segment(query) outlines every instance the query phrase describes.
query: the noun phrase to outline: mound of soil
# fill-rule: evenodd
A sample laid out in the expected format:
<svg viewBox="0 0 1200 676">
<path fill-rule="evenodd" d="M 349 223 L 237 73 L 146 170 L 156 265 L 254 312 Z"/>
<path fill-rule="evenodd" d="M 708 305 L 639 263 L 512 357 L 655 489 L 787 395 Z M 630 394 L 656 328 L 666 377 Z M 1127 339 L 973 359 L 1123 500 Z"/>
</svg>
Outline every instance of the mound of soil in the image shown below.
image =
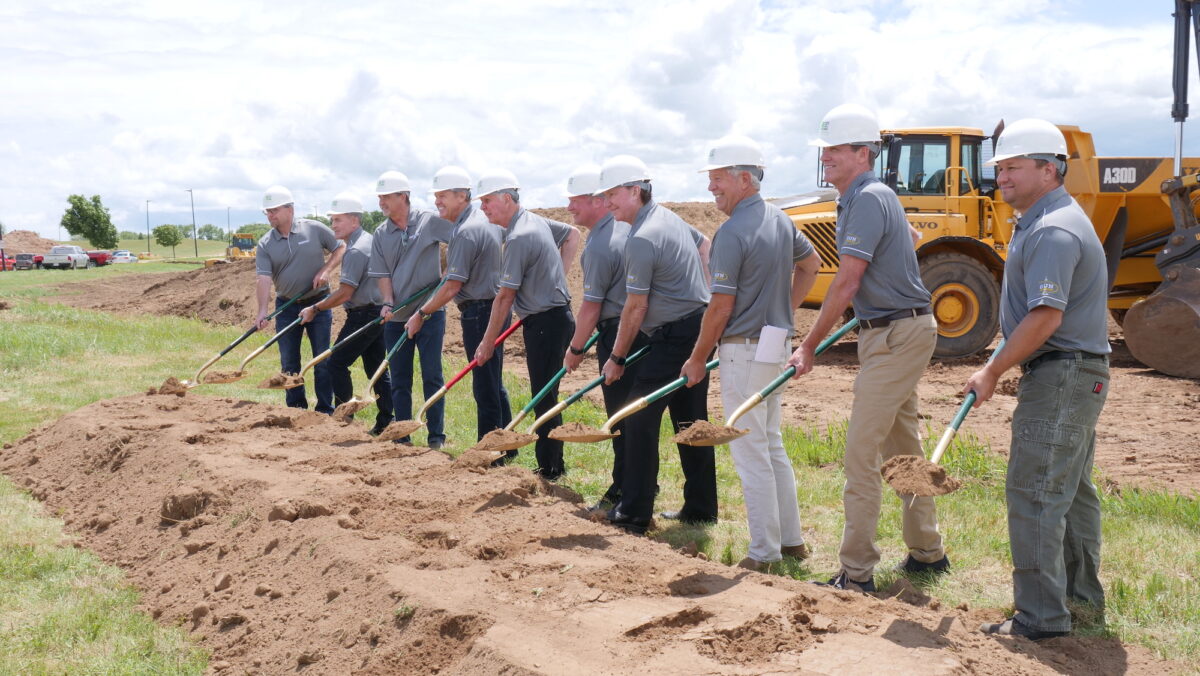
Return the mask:
<svg viewBox="0 0 1200 676">
<path fill-rule="evenodd" d="M 619 431 L 612 433 L 605 433 L 600 429 L 578 422 L 571 422 L 557 427 L 550 431 L 548 435 L 550 439 L 573 442 L 588 442 L 604 440 L 620 435 Z"/>
<path fill-rule="evenodd" d="M 961 481 L 948 475 L 944 467 L 932 463 L 923 457 L 912 455 L 897 455 L 887 460 L 881 467 L 881 474 L 890 486 L 901 495 L 930 496 L 938 496 L 948 494 L 961 488 Z"/>
<path fill-rule="evenodd" d="M 470 449 L 474 450 L 494 452 L 499 451 L 505 451 L 519 448 L 537 441 L 537 435 L 524 433 L 503 429 L 496 429 L 488 432 Z"/>
<path fill-rule="evenodd" d="M 57 242 L 42 237 L 33 231 L 23 230 L 14 230 L 6 233 L 3 237 L 5 248 L 5 253 L 11 255 L 22 253 L 46 254 Z"/>
<path fill-rule="evenodd" d="M 718 426 L 706 420 L 697 420 L 685 427 L 672 438 L 674 442 L 687 445 L 715 445 L 724 444 L 747 433 L 748 429 L 742 429 L 725 426 Z"/>
<path fill-rule="evenodd" d="M 138 395 L 93 403 L 35 431 L 0 453 L 0 469 L 49 506 L 86 547 L 122 569 L 143 592 L 143 605 L 160 623 L 181 626 L 212 653 L 213 671 L 232 673 L 453 673 L 474 674 L 615 673 L 1006 674 L 1103 673 L 1161 674 L 1172 667 L 1110 639 L 1066 638 L 1035 644 L 1022 639 L 994 639 L 974 632 L 978 621 L 999 616 L 946 609 L 934 599 L 883 600 L 711 563 L 588 520 L 580 498 L 516 466 L 487 470 L 421 449 L 374 441 L 356 426 L 343 426 L 320 414 L 225 398 Z"/>
</svg>

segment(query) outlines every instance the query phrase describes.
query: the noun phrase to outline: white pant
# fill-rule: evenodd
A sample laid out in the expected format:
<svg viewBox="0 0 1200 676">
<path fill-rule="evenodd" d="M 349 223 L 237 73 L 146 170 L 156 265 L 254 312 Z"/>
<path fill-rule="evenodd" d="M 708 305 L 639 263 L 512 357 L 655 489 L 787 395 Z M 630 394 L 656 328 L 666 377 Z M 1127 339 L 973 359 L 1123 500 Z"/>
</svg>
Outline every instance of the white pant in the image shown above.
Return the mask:
<svg viewBox="0 0 1200 676">
<path fill-rule="evenodd" d="M 781 395 L 784 385 L 738 420 L 734 426 L 749 429 L 749 434 L 730 442 L 731 455 L 742 483 L 750 533 L 749 557 L 761 562 L 773 562 L 781 559 L 781 546 L 796 546 L 804 543 L 803 539 L 793 469 L 785 452 L 780 429 L 781 419 Z M 727 417 L 742 403 L 763 388 L 786 368 L 786 357 L 775 363 L 755 362 L 754 357 L 758 345 L 732 344 L 720 345 L 720 386 L 724 410 Z"/>
</svg>

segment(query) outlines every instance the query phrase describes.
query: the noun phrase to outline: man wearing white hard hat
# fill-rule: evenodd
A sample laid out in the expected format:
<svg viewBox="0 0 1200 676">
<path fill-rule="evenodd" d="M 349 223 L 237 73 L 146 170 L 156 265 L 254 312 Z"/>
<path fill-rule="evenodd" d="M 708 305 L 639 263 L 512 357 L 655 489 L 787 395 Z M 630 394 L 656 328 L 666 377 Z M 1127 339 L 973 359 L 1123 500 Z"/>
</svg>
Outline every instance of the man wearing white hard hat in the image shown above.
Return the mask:
<svg viewBox="0 0 1200 676">
<path fill-rule="evenodd" d="M 309 324 L 318 313 L 343 304 L 347 317 L 335 342 L 339 343 L 378 317 L 381 309 L 381 295 L 378 286 L 367 275 L 373 237 L 361 228 L 363 204 L 358 195 L 344 191 L 335 197 L 328 212 L 334 233 L 345 245 L 346 251 L 342 259 L 338 288 L 331 295 L 315 304 L 302 309 L 300 313 L 302 324 Z M 350 366 L 361 357 L 364 370 L 368 377 L 372 376 L 384 359 L 383 327 L 377 324 L 345 343 L 327 359 L 331 376 L 335 406 L 353 399 L 353 388 Z M 377 414 L 371 434 L 377 435 L 393 420 L 389 377 L 386 372 L 375 383 Z"/>
<path fill-rule="evenodd" d="M 453 223 L 434 214 L 413 209 L 410 199 L 411 187 L 407 176 L 398 171 L 387 171 L 375 182 L 379 206 L 387 218 L 374 233 L 368 275 L 376 280 L 381 294 L 385 347 L 390 350 L 406 331 L 405 323 L 417 309 L 418 301 L 393 311 L 392 306 L 426 288 L 432 291 L 442 277 L 440 243 L 448 243 L 454 228 Z M 442 354 L 446 312 L 439 310 L 425 317 L 420 331 L 393 353 L 389 361 L 394 416 L 401 420 L 412 419 L 413 358 L 419 353 L 423 393 L 427 400 L 443 386 Z M 438 450 L 445 444 L 443 397 L 427 411 L 427 446 Z M 409 438 L 402 438 L 399 443 L 409 443 Z"/>
<path fill-rule="evenodd" d="M 274 318 L 277 332 L 297 319 L 301 310 L 316 303 L 329 293 L 328 282 L 332 269 L 340 263 L 345 251 L 344 245 L 327 226 L 315 220 L 295 218 L 292 194 L 286 187 L 276 185 L 266 190 L 263 200 L 263 209 L 272 228 L 258 242 L 255 255 L 256 273 L 257 326 L 261 330 L 267 328 L 272 286 L 275 291 L 277 307 L 298 296 L 300 300 L 288 306 Z M 314 357 L 329 348 L 332 321 L 331 312 L 325 311 L 316 314 L 302 330 L 286 332 L 278 341 L 282 372 L 297 373 L 301 370 L 301 344 L 303 335 L 307 335 Z M 333 412 L 333 390 L 328 364 L 323 362 L 314 368 L 315 411 L 329 414 Z M 298 387 L 285 390 L 285 402 L 290 407 L 307 408 L 306 387 Z"/>
<path fill-rule="evenodd" d="M 894 455 L 923 455 L 919 431 L 917 385 L 932 355 L 937 335 L 928 291 L 921 280 L 911 228 L 896 194 L 876 177 L 871 167 L 880 150 L 881 136 L 876 116 L 863 106 L 846 103 L 831 110 L 821 122 L 818 138 L 810 144 L 819 147 L 825 179 L 839 191 L 836 237 L 839 267 L 811 330 L 789 360 L 798 378 L 811 371 L 816 347 L 840 320 L 851 302 L 860 327 L 858 342 L 859 371 L 846 441 L 844 467 L 846 482 L 843 493 L 845 522 L 839 556 L 841 569 L 828 583 L 835 587 L 863 592 L 875 591 L 873 573 L 882 553 L 875 543 L 882 496 L 880 466 Z M 903 572 L 937 574 L 948 572 L 950 563 L 944 552 L 933 497 L 901 496 L 902 534 L 909 553 L 899 567 Z"/>
<path fill-rule="evenodd" d="M 630 386 L 630 398 L 643 397 L 676 379 L 699 334 L 701 319 L 709 299 L 708 285 L 693 229 L 674 213 L 653 201 L 649 171 L 637 157 L 622 155 L 608 159 L 602 167 L 598 192 L 616 219 L 632 224 L 625 248 L 625 289 L 627 294 L 612 351 L 602 370 L 610 384 L 624 377 L 626 361 L 641 333 L 650 345 L 653 357 L 641 362 Z M 662 415 L 668 409 L 676 429 L 708 417 L 707 400 L 708 378 L 706 374 L 697 387 L 678 389 L 625 419 L 626 434 L 623 481 L 619 503 L 608 513 L 611 524 L 641 535 L 652 525 L 659 464 L 658 444 Z M 714 447 L 678 445 L 684 480 L 682 509 L 661 514 L 664 518 L 699 524 L 715 523 L 718 519 Z"/>
<path fill-rule="evenodd" d="M 1023 119 L 1002 130 L 990 165 L 996 166 L 996 185 L 1018 216 L 1005 265 L 1001 303 L 1001 329 L 1006 341 L 989 363 L 970 377 L 962 392 L 976 392 L 976 407 L 989 400 L 1002 373 L 1019 364 L 1022 372 L 1011 422 L 1012 435 L 1006 483 L 1009 535 L 1013 565 L 1014 617 L 980 626 L 984 633 L 1023 636 L 1035 640 L 1064 635 L 1072 629 L 1071 603 L 1081 609 L 1089 606 L 1103 617 L 1104 589 L 1098 577 L 1101 541 L 1100 499 L 1092 482 L 1096 424 L 1106 399 L 1109 384 L 1107 322 L 1108 275 L 1103 247 L 1089 218 L 1063 186 L 1069 154 L 1064 136 L 1055 125 L 1040 119 Z"/>
<path fill-rule="evenodd" d="M 608 360 L 615 342 L 621 312 L 626 300 L 624 251 L 630 225 L 626 222 L 617 221 L 605 205 L 604 198 L 598 195 L 601 168 L 593 163 L 576 168 L 567 181 L 568 210 L 577 226 L 585 228 L 589 233 L 581 254 L 581 264 L 583 271 L 583 297 L 576 320 L 576 328 L 563 359 L 563 366 L 574 372 L 584 358 L 583 347 L 594 331 L 601 333 L 596 345 L 597 363 L 602 367 Z M 606 512 L 619 502 L 623 473 L 625 435 L 623 431 L 625 422 L 621 421 L 613 429 L 620 433 L 611 440 L 614 455 L 611 483 L 592 509 Z M 629 402 L 629 392 L 637 364 L 632 364 L 624 378 L 601 386 L 606 411 L 610 416 Z M 647 342 L 640 334 L 631 349 L 636 352 Z"/>
<path fill-rule="evenodd" d="M 711 299 L 702 321 L 699 338 L 681 372 L 691 387 L 705 378 L 705 362 L 719 342 L 721 397 L 727 415 L 768 384 L 786 368 L 788 340 L 793 332 L 793 315 L 814 283 L 821 261 L 810 242 L 781 209 L 764 201 L 759 193 L 765 165 L 759 145 L 745 136 L 729 136 L 715 142 L 707 156 L 708 187 L 719 209 L 729 217 L 714 234 L 711 258 Z M 781 391 L 777 391 L 740 419 L 749 433 L 729 443 L 731 456 L 741 479 L 748 518 L 750 538 L 748 556 L 739 563 L 741 567 L 763 572 L 786 556 L 801 560 L 809 556 L 802 532 L 793 467 L 785 451 L 781 433 Z"/>
<path fill-rule="evenodd" d="M 464 348 L 469 361 L 472 357 L 487 328 L 498 286 L 502 251 L 502 230 L 491 224 L 483 214 L 471 204 L 472 188 L 470 177 L 462 167 L 448 166 L 435 173 L 432 190 L 439 215 L 456 226 L 448 247 L 446 283 L 438 293 L 424 303 L 408 320 L 407 329 L 410 336 L 416 334 L 423 326 L 423 317 L 430 315 L 453 300 L 458 307 Z M 507 391 L 503 384 L 503 350 L 494 358 L 474 369 L 471 374 L 477 417 L 477 438 L 481 438 L 489 431 L 505 427 L 513 419 Z"/>
<path fill-rule="evenodd" d="M 495 299 L 487 328 L 476 349 L 475 357 L 482 366 L 493 356 L 494 344 L 514 311 L 521 320 L 531 392 L 537 392 L 547 385 L 558 369 L 558 357 L 566 348 L 574 327 L 565 272 L 578 247 L 579 232 L 571 226 L 536 215 L 520 206 L 519 183 L 511 172 L 500 170 L 483 175 L 478 184 L 477 195 L 490 222 L 504 229 L 504 247 L 498 293 Z M 538 474 L 549 480 L 556 480 L 566 471 L 563 462 L 563 442 L 548 438 L 548 431 L 561 424 L 561 416 L 556 416 L 540 428 L 535 446 Z M 535 409 L 538 415 L 545 413 L 557 402 L 557 384 Z M 500 462 L 505 462 L 517 454 L 511 450 Z"/>
</svg>

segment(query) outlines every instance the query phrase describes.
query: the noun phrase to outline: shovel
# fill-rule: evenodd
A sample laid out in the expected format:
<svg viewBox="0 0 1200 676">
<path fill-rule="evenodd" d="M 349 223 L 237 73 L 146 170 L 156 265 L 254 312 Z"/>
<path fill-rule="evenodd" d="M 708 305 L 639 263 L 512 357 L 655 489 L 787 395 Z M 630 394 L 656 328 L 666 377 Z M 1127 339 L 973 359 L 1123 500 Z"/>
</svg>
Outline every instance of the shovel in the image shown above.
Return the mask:
<svg viewBox="0 0 1200 676">
<path fill-rule="evenodd" d="M 549 381 L 521 410 L 503 429 L 489 431 L 484 437 L 479 440 L 474 448 L 491 451 L 503 451 L 514 450 L 534 442 L 538 438 L 531 432 L 524 434 L 513 432 L 514 428 L 526 417 L 529 412 L 547 396 L 552 388 L 559 383 L 568 371 L 563 366 Z M 594 332 L 581 349 L 585 352 L 589 350 L 599 338 L 599 332 Z"/>
<path fill-rule="evenodd" d="M 201 366 L 192 380 L 184 380 L 180 383 L 189 389 L 204 383 L 202 376 L 203 372 L 258 330 L 258 323 L 256 322 L 250 328 L 211 359 Z M 307 291 L 295 296 L 282 305 L 276 308 L 266 319 L 272 319 L 288 307 L 300 299 Z M 223 377 L 217 377 L 207 382 L 214 383 L 232 382 Z"/>
<path fill-rule="evenodd" d="M 386 371 L 391 357 L 408 339 L 408 335 L 405 331 L 393 347 L 386 352 L 382 361 L 367 384 L 365 389 L 369 393 L 365 399 L 355 397 L 337 406 L 332 416 L 335 420 L 348 423 L 357 412 L 367 407 L 377 400 L 374 390 L 374 386 Z"/>
<path fill-rule="evenodd" d="M 280 377 L 273 377 L 260 386 L 267 389 L 291 389 L 305 385 L 304 374 L 315 366 L 329 357 L 339 348 L 349 343 L 360 334 L 383 321 L 382 315 L 369 322 L 309 361 L 297 375 L 283 374 L 282 382 L 278 382 Z M 393 312 L 404 307 L 421 298 L 428 292 L 430 287 L 426 286 L 406 299 L 399 305 L 392 306 Z"/>
<path fill-rule="evenodd" d="M 453 386 L 478 365 L 478 360 L 472 359 L 465 368 L 464 368 L 436 392 L 423 404 L 414 420 L 398 421 L 389 426 L 390 435 L 399 435 L 394 438 L 403 438 L 425 425 L 425 416 L 430 407 L 444 396 L 448 391 Z M 522 320 L 519 319 L 495 339 L 494 347 L 498 347 L 522 324 Z"/>
<path fill-rule="evenodd" d="M 613 438 L 621 432 L 612 432 L 612 427 L 625 418 L 643 409 L 650 404 L 686 385 L 687 377 L 680 377 L 657 390 L 627 405 L 609 418 L 599 430 L 582 425 L 572 428 L 565 426 L 558 427 L 551 431 L 550 438 L 563 441 L 587 443 L 605 440 Z M 706 371 L 710 371 L 719 365 L 719 359 L 713 359 L 705 365 Z"/>
<path fill-rule="evenodd" d="M 918 496 L 928 497 L 948 494 L 961 487 L 961 482 L 947 475 L 944 469 L 938 463 L 955 437 L 959 428 L 977 399 L 975 391 L 971 390 L 967 394 L 952 420 L 940 439 L 929 461 L 920 456 L 903 455 L 894 457 L 885 462 L 881 470 L 886 481 L 896 490 L 902 494 L 911 494 L 910 507 Z M 1000 340 L 996 349 L 988 359 L 989 364 L 1004 345 L 1004 339 Z"/>
<path fill-rule="evenodd" d="M 673 440 L 677 443 L 696 446 L 704 446 L 724 444 L 747 434 L 748 430 L 735 428 L 734 423 L 747 412 L 763 401 L 784 383 L 795 375 L 795 367 L 788 367 L 765 387 L 736 408 L 723 427 L 714 425 L 705 421 L 698 421 L 676 435 Z M 820 355 L 858 325 L 857 319 L 853 318 L 820 343 L 815 351 L 814 356 Z"/>
<path fill-rule="evenodd" d="M 545 423 L 582 398 L 586 393 L 603 384 L 606 376 L 600 375 L 588 383 L 565 400 L 561 402 L 534 421 L 527 433 L 532 434 Z M 647 345 L 636 351 L 627 358 L 626 365 L 631 365 L 644 356 L 651 347 Z"/>
</svg>

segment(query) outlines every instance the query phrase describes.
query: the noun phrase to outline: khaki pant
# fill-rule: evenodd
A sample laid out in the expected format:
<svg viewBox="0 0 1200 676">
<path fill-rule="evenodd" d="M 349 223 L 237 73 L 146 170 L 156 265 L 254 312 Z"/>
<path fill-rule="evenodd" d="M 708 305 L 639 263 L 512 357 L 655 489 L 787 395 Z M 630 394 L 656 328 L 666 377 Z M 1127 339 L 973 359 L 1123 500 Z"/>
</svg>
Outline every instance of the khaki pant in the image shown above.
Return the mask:
<svg viewBox="0 0 1200 676">
<path fill-rule="evenodd" d="M 846 480 L 843 496 L 845 523 L 839 556 L 843 568 L 852 580 L 864 581 L 870 579 L 882 553 L 875 544 L 882 494 L 881 464 L 895 455 L 923 455 L 919 434 L 917 385 L 932 355 L 936 340 L 936 321 L 931 315 L 897 320 L 885 327 L 860 331 L 858 353 L 861 368 L 854 385 L 854 401 L 847 435 L 844 465 Z M 933 498 L 901 496 L 903 537 L 911 555 L 920 562 L 934 562 L 945 556 L 938 528 Z"/>
<path fill-rule="evenodd" d="M 772 562 L 781 560 L 781 546 L 796 546 L 804 543 L 801 526 L 794 471 L 785 450 L 781 434 L 781 393 L 785 386 L 781 386 L 770 396 L 739 419 L 736 425 L 749 429 L 747 435 L 729 442 L 731 456 L 742 483 L 750 536 L 749 557 L 762 562 Z M 754 361 L 757 345 L 729 343 L 719 347 L 722 404 L 727 418 L 742 403 L 765 387 L 786 368 L 786 356 L 774 362 Z"/>
</svg>

